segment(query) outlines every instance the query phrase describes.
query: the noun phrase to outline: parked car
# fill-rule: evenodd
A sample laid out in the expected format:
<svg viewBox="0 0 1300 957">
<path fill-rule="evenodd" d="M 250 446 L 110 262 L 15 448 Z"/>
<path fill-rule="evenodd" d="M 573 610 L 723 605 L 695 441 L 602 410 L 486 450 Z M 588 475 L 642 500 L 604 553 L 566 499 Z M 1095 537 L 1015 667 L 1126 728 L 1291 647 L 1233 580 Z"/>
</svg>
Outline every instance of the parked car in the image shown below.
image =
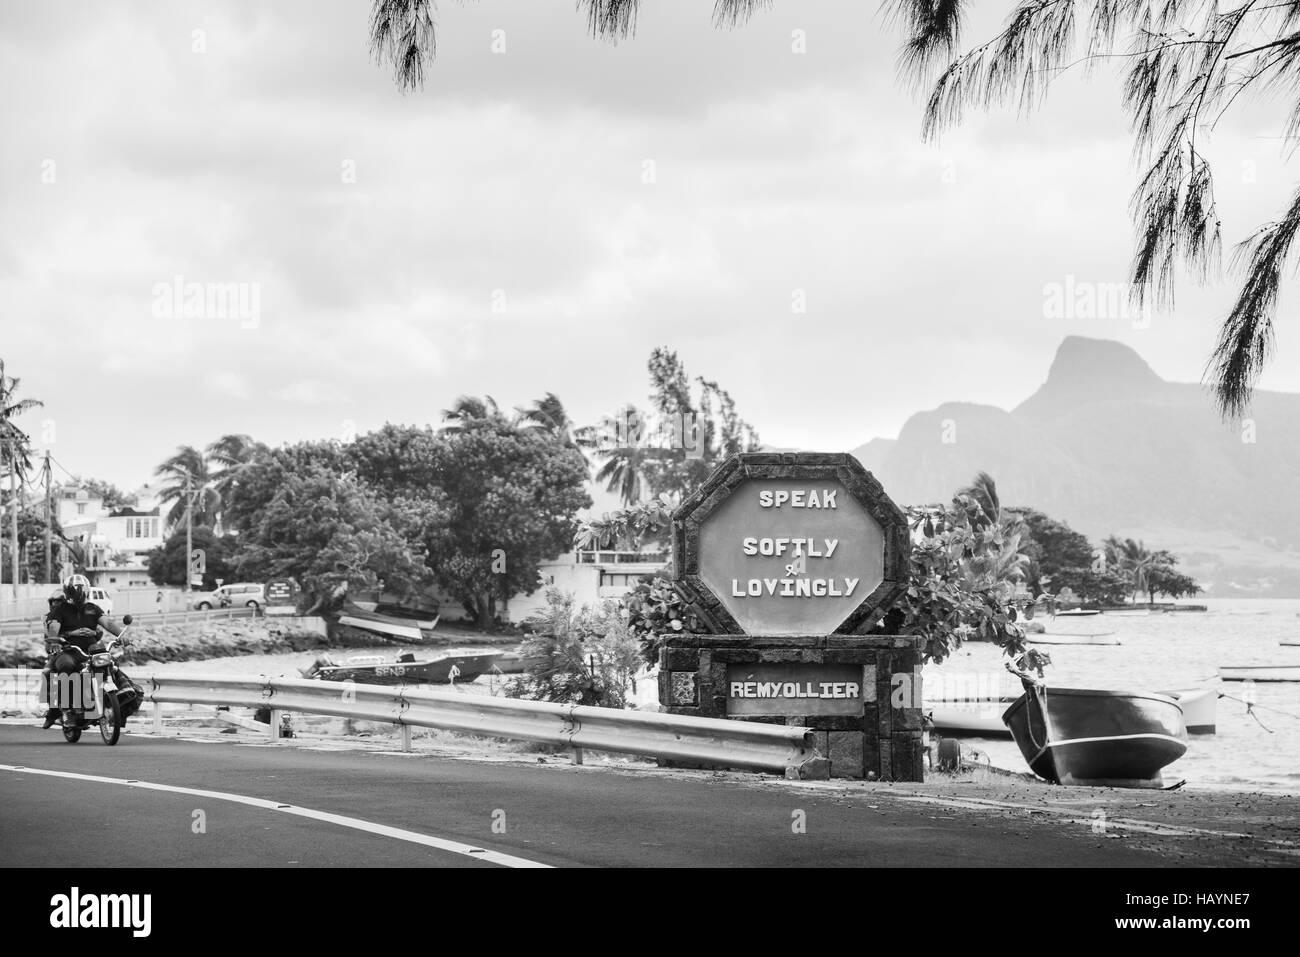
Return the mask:
<svg viewBox="0 0 1300 957">
<path fill-rule="evenodd" d="M 264 585 L 253 583 L 233 583 L 223 585 L 210 592 L 196 595 L 193 600 L 193 607 L 202 610 L 232 606 L 258 609 L 265 604 Z"/>
<path fill-rule="evenodd" d="M 108 591 L 102 588 L 92 587 L 89 591 L 88 601 L 96 605 L 107 615 L 113 615 L 113 601 Z"/>
</svg>

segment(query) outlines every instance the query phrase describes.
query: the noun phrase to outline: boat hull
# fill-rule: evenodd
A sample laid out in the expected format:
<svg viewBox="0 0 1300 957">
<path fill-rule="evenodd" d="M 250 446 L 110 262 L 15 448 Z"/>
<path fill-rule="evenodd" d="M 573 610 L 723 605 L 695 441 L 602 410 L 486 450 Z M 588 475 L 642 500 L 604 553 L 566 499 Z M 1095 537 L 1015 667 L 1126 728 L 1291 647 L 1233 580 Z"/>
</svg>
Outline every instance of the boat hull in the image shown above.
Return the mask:
<svg viewBox="0 0 1300 957">
<path fill-rule="evenodd" d="M 490 670 L 498 656 L 494 654 L 480 655 L 452 656 L 434 661 L 414 662 L 388 662 L 380 664 L 327 666 L 320 669 L 315 676 L 323 680 L 334 681 L 350 681 L 361 684 L 393 685 L 449 683 L 452 666 L 460 670 L 455 680 L 459 682 L 473 681 L 480 675 Z"/>
<path fill-rule="evenodd" d="M 1120 641 L 1110 632 L 1085 634 L 1081 633 L 1042 633 L 1027 635 L 1026 641 L 1033 644 L 1066 645 L 1119 645 Z"/>
<path fill-rule="evenodd" d="M 1121 692 L 1036 686 L 1015 701 L 1002 717 L 1033 773 L 1055 783 L 1123 787 L 1162 787 L 1161 770 L 1182 756 L 1187 749 L 1183 712 L 1173 698 L 1152 693 Z"/>
<path fill-rule="evenodd" d="M 972 736 L 996 738 L 1010 738 L 1011 734 L 1001 719 L 1002 712 L 1016 699 L 1012 697 L 985 697 L 981 698 L 945 699 L 926 701 L 923 710 L 930 715 L 934 731 L 953 736 Z"/>
<path fill-rule="evenodd" d="M 1264 666 L 1224 666 L 1219 669 L 1219 677 L 1226 681 L 1291 682 L 1300 681 L 1300 664 L 1294 665 Z"/>
<path fill-rule="evenodd" d="M 1206 687 L 1181 690 L 1159 692 L 1176 700 L 1183 712 L 1185 728 L 1188 734 L 1215 734 L 1217 729 L 1217 705 L 1219 693 L 1216 687 Z"/>
</svg>

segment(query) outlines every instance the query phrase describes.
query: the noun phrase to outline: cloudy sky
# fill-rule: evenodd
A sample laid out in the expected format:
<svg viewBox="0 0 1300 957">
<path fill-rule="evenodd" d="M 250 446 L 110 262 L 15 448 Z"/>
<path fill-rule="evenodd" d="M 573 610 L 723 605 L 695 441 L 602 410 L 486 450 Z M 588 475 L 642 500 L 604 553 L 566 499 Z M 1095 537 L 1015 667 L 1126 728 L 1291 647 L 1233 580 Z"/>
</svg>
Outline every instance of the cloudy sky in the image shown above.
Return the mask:
<svg viewBox="0 0 1300 957">
<path fill-rule="evenodd" d="M 975 115 L 937 146 L 919 140 L 920 98 L 895 76 L 896 33 L 862 0 L 780 0 L 741 30 L 715 30 L 702 0 L 647 1 L 634 38 L 616 45 L 593 40 L 571 0 L 486 0 L 438 5 L 439 51 L 423 92 L 404 95 L 367 54 L 367 0 L 135 4 L 87 1 L 0 7 L 0 356 L 46 408 L 21 422 L 69 470 L 136 487 L 173 448 L 243 431 L 272 444 L 398 422 L 431 424 L 459 393 L 490 394 L 509 407 L 554 390 L 581 422 L 646 399 L 646 355 L 657 344 L 677 349 L 691 373 L 719 380 L 770 445 L 840 451 L 897 432 L 910 414 L 953 398 L 1012 407 L 1038 386 L 1062 337 L 1073 333 L 1128 341 L 1168 380 L 1198 381 L 1231 289 L 1181 287 L 1177 311 L 1139 329 L 1127 318 L 1048 318 L 1043 286 L 1066 281 L 1125 282 L 1131 249 L 1127 204 L 1135 178 L 1115 77 L 1062 78 L 1039 113 Z M 1224 121 L 1211 144 L 1227 245 L 1247 237 L 1295 188 L 1279 157 L 1276 116 L 1245 114 Z M 246 314 L 185 316 L 161 290 L 175 283 L 243 284 Z M 1285 294 L 1278 355 L 1263 385 L 1300 391 L 1300 343 L 1287 323 Z M 998 19 L 982 19 L 970 35 L 987 36 Z"/>
</svg>

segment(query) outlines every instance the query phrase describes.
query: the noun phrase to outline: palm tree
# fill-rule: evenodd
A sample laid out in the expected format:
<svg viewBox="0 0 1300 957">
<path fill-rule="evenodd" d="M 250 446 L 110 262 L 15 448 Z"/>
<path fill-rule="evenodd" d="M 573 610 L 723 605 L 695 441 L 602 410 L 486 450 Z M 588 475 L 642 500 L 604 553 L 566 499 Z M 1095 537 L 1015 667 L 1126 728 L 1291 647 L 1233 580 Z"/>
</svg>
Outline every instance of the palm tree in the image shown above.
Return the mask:
<svg viewBox="0 0 1300 957">
<path fill-rule="evenodd" d="M 6 377 L 4 361 L 0 358 L 0 461 L 8 462 L 10 478 L 10 548 L 13 596 L 17 602 L 19 579 L 18 515 L 20 508 L 18 492 L 18 479 L 20 471 L 24 473 L 30 468 L 28 436 L 15 425 L 14 419 L 21 414 L 44 405 L 40 400 L 30 398 L 18 399 L 16 395 L 22 381 L 14 377 Z"/>
<path fill-rule="evenodd" d="M 590 427 L 577 428 L 570 418 L 561 400 L 552 392 L 547 392 L 543 398 L 534 401 L 530 407 L 516 409 L 521 427 L 543 429 L 557 436 L 569 447 L 578 452 L 585 466 L 589 466 L 590 462 L 585 450 L 595 444 Z"/>
<path fill-rule="evenodd" d="M 972 483 L 958 491 L 958 496 L 967 495 L 979 508 L 984 520 L 980 525 L 997 525 L 1001 523 L 1002 515 L 1000 500 L 994 479 L 986 472 L 980 470 Z"/>
<path fill-rule="evenodd" d="M 1159 555 L 1148 550 L 1142 541 L 1135 541 L 1131 538 L 1122 540 L 1112 535 L 1104 543 L 1107 563 L 1116 567 L 1127 576 L 1135 599 L 1138 593 L 1151 593 L 1151 575 L 1155 567 L 1159 562 Z"/>
<path fill-rule="evenodd" d="M 489 395 L 482 398 L 463 394 L 455 400 L 451 408 L 442 410 L 443 427 L 445 431 L 463 431 L 470 423 L 493 419 L 498 419 L 504 422 L 510 421 L 501 411 L 495 400 Z"/>
<path fill-rule="evenodd" d="M 185 491 L 187 486 L 187 476 L 190 489 L 194 494 L 194 524 L 213 525 L 220 502 L 220 494 L 214 486 L 213 476 L 203 452 L 192 446 L 180 446 L 176 453 L 166 460 L 155 469 L 155 475 L 163 480 L 159 497 L 162 502 L 173 502 L 167 516 L 168 525 L 174 525 L 183 519 L 186 511 Z"/>
<path fill-rule="evenodd" d="M 256 441 L 246 434 L 227 434 L 209 444 L 205 450 L 206 461 L 218 467 L 212 472 L 212 485 L 221 503 L 229 503 L 233 498 L 240 476 L 258 456 L 267 451 L 266 445 Z"/>
<path fill-rule="evenodd" d="M 596 482 L 604 482 L 607 491 L 617 493 L 625 507 L 640 502 L 649 488 L 649 466 L 659 455 L 659 450 L 648 447 L 638 432 L 644 416 L 631 404 L 622 408 L 616 416 L 606 416 L 598 426 L 580 429 L 581 441 L 603 460 L 595 476 Z"/>
</svg>

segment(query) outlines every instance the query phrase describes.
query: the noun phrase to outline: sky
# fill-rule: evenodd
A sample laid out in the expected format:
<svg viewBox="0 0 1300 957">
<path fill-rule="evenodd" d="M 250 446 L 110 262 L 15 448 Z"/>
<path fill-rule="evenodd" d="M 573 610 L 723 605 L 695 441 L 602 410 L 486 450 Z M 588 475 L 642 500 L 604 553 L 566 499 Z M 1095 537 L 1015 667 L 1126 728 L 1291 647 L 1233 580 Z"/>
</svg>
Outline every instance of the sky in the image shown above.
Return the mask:
<svg viewBox="0 0 1300 957">
<path fill-rule="evenodd" d="M 136 488 L 174 448 L 242 431 L 271 444 L 360 433 L 389 422 L 432 425 L 459 394 L 488 394 L 508 408 L 555 391 L 577 422 L 592 422 L 648 395 L 646 357 L 659 344 L 676 350 L 690 373 L 719 381 L 769 446 L 841 451 L 898 431 L 911 414 L 953 399 L 1014 407 L 1040 384 L 1063 337 L 1076 334 L 1128 342 L 1167 380 L 1198 382 L 1232 294 L 1231 277 L 1203 290 L 1183 280 L 1175 311 L 1141 320 L 1049 315 L 1046 285 L 1126 282 L 1132 249 L 1128 202 L 1137 178 L 1115 73 L 1065 74 L 1035 113 L 974 113 L 936 145 L 919 138 L 922 97 L 895 70 L 899 34 L 862 0 L 779 0 L 741 29 L 717 30 L 700 0 L 647 1 L 633 37 L 616 44 L 593 39 L 571 0 L 490 0 L 438 4 L 438 52 L 422 91 L 404 94 L 369 54 L 367 1 L 132 4 L 87 1 L 0 6 L 0 359 L 45 406 L 19 422 L 66 470 Z M 1248 110 L 1225 117 L 1207 147 L 1215 164 L 1226 247 L 1245 238 L 1285 203 L 1294 187 L 1276 138 L 1281 117 Z M 1261 385 L 1300 392 L 1300 349 L 1284 288 L 1275 359 Z M 972 21 L 970 37 L 992 35 L 997 9 Z M 225 309 L 207 293 L 228 287 L 239 295 Z M 184 308 L 189 284 L 204 292 L 197 309 Z"/>
</svg>

